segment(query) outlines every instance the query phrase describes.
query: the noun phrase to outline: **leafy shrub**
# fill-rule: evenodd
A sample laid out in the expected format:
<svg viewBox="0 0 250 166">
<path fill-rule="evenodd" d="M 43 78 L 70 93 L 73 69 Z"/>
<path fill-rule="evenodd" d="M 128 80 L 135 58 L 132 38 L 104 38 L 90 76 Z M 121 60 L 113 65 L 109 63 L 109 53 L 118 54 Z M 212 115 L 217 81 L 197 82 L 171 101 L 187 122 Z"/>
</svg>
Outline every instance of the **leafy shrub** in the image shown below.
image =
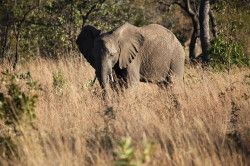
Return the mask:
<svg viewBox="0 0 250 166">
<path fill-rule="evenodd" d="M 96 81 L 95 79 L 93 80 L 90 79 L 86 81 L 82 87 L 82 89 L 88 89 L 94 86 L 94 85 Z"/>
<path fill-rule="evenodd" d="M 119 142 L 118 147 L 119 147 L 117 152 L 116 153 L 117 159 L 115 163 L 116 166 L 139 166 L 149 162 L 152 154 L 153 144 L 145 141 L 143 153 L 138 157 L 140 158 L 136 158 L 135 150 L 132 144 L 132 139 L 129 137 L 128 137 L 123 139 Z"/>
<path fill-rule="evenodd" d="M 230 40 L 228 40 L 222 37 L 219 37 L 212 40 L 211 45 L 209 52 L 209 53 L 211 57 L 211 61 L 210 65 L 213 66 L 211 67 L 217 70 L 228 70 L 232 68 L 234 66 L 242 67 L 245 66 L 250 66 L 250 61 L 244 53 L 243 45 L 237 42 Z"/>
<path fill-rule="evenodd" d="M 60 71 L 53 73 L 53 86 L 56 91 L 56 92 L 61 93 L 62 93 L 63 90 L 67 82 L 67 81 L 64 77 L 62 72 Z"/>
<path fill-rule="evenodd" d="M 16 150 L 17 148 L 16 144 L 15 144 L 12 136 L 10 136 L 9 132 L 7 136 L 7 134 L 1 134 L 0 137 L 0 156 L 4 158 L 7 158 L 11 156 L 16 156 L 17 152 Z M 1 165 L 1 161 L 0 163 Z"/>
<path fill-rule="evenodd" d="M 33 80 L 29 72 L 23 74 L 17 75 L 19 74 L 12 74 L 8 71 L 4 71 L 6 72 L 2 72 L 2 76 L 0 88 L 1 92 L 0 93 L 0 118 L 4 120 L 6 125 L 7 124 L 13 124 L 22 122 L 23 120 L 27 120 L 30 122 L 36 117 L 35 112 L 35 104 L 38 98 L 37 91 L 41 89 L 37 82 Z M 21 85 L 24 83 L 26 85 Z"/>
<path fill-rule="evenodd" d="M 248 74 L 244 76 L 244 80 L 243 80 L 245 84 L 246 84 L 250 85 L 250 74 Z"/>
<path fill-rule="evenodd" d="M 229 1 L 219 1 L 215 3 L 213 7 L 216 12 L 216 18 L 218 25 L 218 32 L 224 36 L 239 42 L 245 46 L 244 49 L 246 50 L 244 50 L 246 54 L 250 54 L 246 47 L 249 47 L 248 37 L 250 33 L 250 13 L 249 2 L 242 0 L 244 1 L 235 0 L 231 0 Z"/>
<path fill-rule="evenodd" d="M 119 144 L 119 149 L 117 153 L 118 160 L 116 161 L 116 165 L 119 166 L 123 166 L 132 165 L 132 163 L 135 157 L 135 152 L 133 147 L 132 146 L 132 139 L 130 138 L 125 138 L 127 139 L 123 139 Z"/>
<path fill-rule="evenodd" d="M 0 122 L 4 124 L 1 125 L 0 142 L 0 155 L 4 157 L 8 157 L 16 151 L 16 144 L 14 143 L 17 136 L 22 134 L 21 127 L 19 126 L 25 127 L 31 125 L 36 116 L 35 111 L 35 107 L 38 97 L 37 92 L 41 89 L 37 82 L 33 80 L 29 72 L 22 74 L 16 74 L 10 73 L 8 70 L 1 73 L 0 88 Z"/>
</svg>

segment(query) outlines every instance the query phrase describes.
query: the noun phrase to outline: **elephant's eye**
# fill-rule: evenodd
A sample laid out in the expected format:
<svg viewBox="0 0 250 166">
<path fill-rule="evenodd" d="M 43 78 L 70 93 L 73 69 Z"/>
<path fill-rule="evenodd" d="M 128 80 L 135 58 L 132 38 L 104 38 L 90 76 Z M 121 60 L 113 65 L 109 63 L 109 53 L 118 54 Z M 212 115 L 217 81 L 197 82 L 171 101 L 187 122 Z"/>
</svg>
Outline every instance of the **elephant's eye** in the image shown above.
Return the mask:
<svg viewBox="0 0 250 166">
<path fill-rule="evenodd" d="M 110 56 L 114 56 L 117 52 L 117 50 L 115 49 L 112 49 L 108 50 L 108 51 L 110 55 Z"/>
<path fill-rule="evenodd" d="M 113 53 L 109 53 L 110 57 L 113 57 L 115 55 Z"/>
<path fill-rule="evenodd" d="M 110 43 L 109 42 L 106 46 L 108 49 L 108 51 L 110 55 L 111 56 L 115 55 L 117 52 L 117 50 L 114 44 Z"/>
</svg>

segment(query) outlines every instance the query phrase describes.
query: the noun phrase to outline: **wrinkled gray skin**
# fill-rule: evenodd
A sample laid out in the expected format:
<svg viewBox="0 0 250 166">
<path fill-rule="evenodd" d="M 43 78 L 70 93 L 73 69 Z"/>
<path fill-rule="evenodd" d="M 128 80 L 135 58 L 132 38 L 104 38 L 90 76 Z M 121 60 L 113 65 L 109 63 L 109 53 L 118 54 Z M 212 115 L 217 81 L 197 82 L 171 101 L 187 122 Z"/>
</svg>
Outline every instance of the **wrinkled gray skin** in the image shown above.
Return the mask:
<svg viewBox="0 0 250 166">
<path fill-rule="evenodd" d="M 83 27 L 81 32 L 76 41 L 77 44 L 81 52 L 94 69 L 95 67 L 96 76 L 102 88 L 106 89 L 109 81 L 109 77 L 112 73 L 112 68 L 115 72 L 117 77 L 124 80 L 129 84 L 141 81 L 154 83 L 167 82 L 174 76 L 179 80 L 183 81 L 185 53 L 182 46 L 174 34 L 167 29 L 160 25 L 154 24 L 146 25 L 148 26 L 138 27 L 134 26 L 126 22 L 124 25 L 110 32 L 101 34 L 101 31 L 89 25 Z"/>
</svg>

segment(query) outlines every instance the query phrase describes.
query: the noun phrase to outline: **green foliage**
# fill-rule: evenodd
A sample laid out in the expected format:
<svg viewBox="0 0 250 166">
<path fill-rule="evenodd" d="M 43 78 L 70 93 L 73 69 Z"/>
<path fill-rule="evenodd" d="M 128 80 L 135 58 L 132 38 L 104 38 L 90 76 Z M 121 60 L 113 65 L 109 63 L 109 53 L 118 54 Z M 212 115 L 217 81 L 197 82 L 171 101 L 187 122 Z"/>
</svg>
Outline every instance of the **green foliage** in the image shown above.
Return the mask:
<svg viewBox="0 0 250 166">
<path fill-rule="evenodd" d="M 151 161 L 151 159 L 153 152 L 153 143 L 151 143 L 147 142 L 146 144 L 145 142 L 143 153 L 141 157 L 141 163 L 147 163 Z"/>
<path fill-rule="evenodd" d="M 136 164 L 132 164 L 134 159 L 135 159 L 135 153 L 134 149 L 132 145 L 132 140 L 129 136 L 129 138 L 126 138 L 122 140 L 119 144 L 119 151 L 117 153 L 118 160 L 116 161 L 115 165 L 120 166 L 129 166 L 134 165 Z"/>
<path fill-rule="evenodd" d="M 66 85 L 67 81 L 64 77 L 62 72 L 60 71 L 53 73 L 53 86 L 56 91 L 56 92 L 61 93 L 62 93 L 63 90 Z"/>
<path fill-rule="evenodd" d="M 21 74 L 14 74 L 8 71 L 1 72 L 0 89 L 0 122 L 4 123 L 0 126 L 1 130 L 0 135 L 0 155 L 4 157 L 10 157 L 10 155 L 14 155 L 16 153 L 16 149 L 17 145 L 15 143 L 16 136 L 22 133 L 20 128 L 31 125 L 36 116 L 35 111 L 35 107 L 38 97 L 37 92 L 41 89 L 37 82 L 33 80 L 29 72 Z"/>
<path fill-rule="evenodd" d="M 17 146 L 14 142 L 13 138 L 8 134 L 7 135 L 2 133 L 0 135 L 0 156 L 4 158 L 10 158 L 12 156 L 16 156 L 17 152 L 16 149 L 17 151 Z"/>
<path fill-rule="evenodd" d="M 215 38 L 211 43 L 211 46 L 209 51 L 210 57 L 211 55 L 211 60 L 210 64 L 214 69 L 219 70 L 228 70 L 235 66 L 241 67 L 246 66 L 250 66 L 250 61 L 244 53 L 243 46 L 243 45 L 238 42 L 223 38 L 224 37 L 217 37 L 219 38 Z"/>
<path fill-rule="evenodd" d="M 139 166 L 144 164 L 150 162 L 152 154 L 153 148 L 153 144 L 148 142 L 145 142 L 144 149 L 141 155 L 137 158 L 136 157 L 135 149 L 132 144 L 132 139 L 129 137 L 128 137 L 121 140 L 118 145 L 119 147 L 117 153 L 116 151 L 117 160 L 115 161 L 115 165 L 118 166 Z"/>
<path fill-rule="evenodd" d="M 21 56 L 21 60 L 26 61 L 27 59 L 38 55 L 56 58 L 73 52 L 78 50 L 76 46 L 75 41 L 82 25 L 90 24 L 96 26 L 105 32 L 119 26 L 125 22 L 129 22 L 136 25 L 141 26 L 145 24 L 157 22 L 164 25 L 173 31 L 182 42 L 186 41 L 190 35 L 190 21 L 185 21 L 181 16 L 181 9 L 177 7 L 172 7 L 169 14 L 166 10 L 163 1 L 153 0 L 80 0 L 50 0 L 34 1 L 30 0 L 20 1 L 12 1 L 2 0 L 0 3 L 0 57 L 7 57 L 12 58 L 15 53 L 15 43 L 19 41 L 18 51 Z M 243 44 L 245 54 L 250 41 L 249 37 L 241 37 L 250 35 L 250 17 L 249 4 L 244 1 L 244 5 L 240 2 L 236 0 L 230 1 L 219 1 L 211 6 L 215 12 L 219 32 L 228 38 L 232 39 Z M 16 40 L 16 34 L 19 34 L 19 40 Z"/>
<path fill-rule="evenodd" d="M 88 80 L 86 84 L 86 87 L 93 87 L 96 80 L 94 79 L 92 80 Z"/>
<path fill-rule="evenodd" d="M 8 71 L 2 72 L 2 76 L 0 88 L 1 92 L 0 93 L 0 119 L 4 120 L 5 124 L 10 125 L 23 122 L 23 121 L 28 122 L 32 122 L 32 120 L 36 117 L 35 112 L 35 105 L 38 97 L 37 92 L 40 88 L 36 81 L 33 80 L 29 72 L 20 75 L 11 73 L 7 70 Z M 21 85 L 24 84 L 26 85 Z"/>
<path fill-rule="evenodd" d="M 140 25 L 145 24 L 145 19 L 143 15 L 143 10 L 132 4 L 133 0 L 124 0 L 122 1 L 118 0 L 112 1 L 114 0 L 81 0 L 83 1 L 75 0 L 54 0 L 34 1 L 29 0 L 25 1 L 0 1 L 0 12 L 0 57 L 12 57 L 15 53 L 16 35 L 19 34 L 19 46 L 18 51 L 21 56 L 21 60 L 24 61 L 28 59 L 26 58 L 37 56 L 37 55 L 57 58 L 63 55 L 68 54 L 76 50 L 78 50 L 76 46 L 75 41 L 81 29 L 82 24 L 90 24 L 98 27 L 105 31 L 118 26 L 127 21 Z M 1 55 L 4 51 L 5 55 Z"/>
<path fill-rule="evenodd" d="M 242 43 L 244 52 L 246 54 L 250 54 L 249 50 L 248 52 L 247 50 L 249 46 L 250 32 L 250 13 L 249 2 L 243 1 L 233 0 L 227 1 L 220 1 L 214 5 L 214 11 L 216 11 L 216 17 L 218 24 L 218 30 L 219 34 L 223 35 L 226 39 L 232 41 Z"/>
<path fill-rule="evenodd" d="M 94 25 L 101 29 L 105 31 L 108 31 L 116 27 L 117 27 L 126 22 L 130 22 L 131 23 L 138 26 L 141 26 L 147 23 L 147 21 L 144 16 L 143 9 L 134 4 L 132 0 L 122 0 L 124 1 L 116 0 L 106 0 L 104 4 L 100 6 L 100 9 L 91 15 L 86 23 Z"/>
</svg>

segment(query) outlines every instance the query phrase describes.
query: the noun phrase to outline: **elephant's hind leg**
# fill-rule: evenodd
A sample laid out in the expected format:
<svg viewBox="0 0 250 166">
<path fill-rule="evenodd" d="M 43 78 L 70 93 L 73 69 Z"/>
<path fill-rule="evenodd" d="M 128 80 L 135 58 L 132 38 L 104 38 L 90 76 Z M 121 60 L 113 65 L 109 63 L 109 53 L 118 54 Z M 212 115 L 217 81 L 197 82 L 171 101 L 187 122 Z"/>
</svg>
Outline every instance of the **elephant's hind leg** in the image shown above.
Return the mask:
<svg viewBox="0 0 250 166">
<path fill-rule="evenodd" d="M 183 81 L 184 73 L 184 62 L 185 58 L 184 57 L 180 57 L 175 59 L 171 62 L 170 66 L 169 75 L 168 73 L 170 81 L 171 82 L 173 82 L 174 79 L 176 79 L 180 81 Z"/>
</svg>

